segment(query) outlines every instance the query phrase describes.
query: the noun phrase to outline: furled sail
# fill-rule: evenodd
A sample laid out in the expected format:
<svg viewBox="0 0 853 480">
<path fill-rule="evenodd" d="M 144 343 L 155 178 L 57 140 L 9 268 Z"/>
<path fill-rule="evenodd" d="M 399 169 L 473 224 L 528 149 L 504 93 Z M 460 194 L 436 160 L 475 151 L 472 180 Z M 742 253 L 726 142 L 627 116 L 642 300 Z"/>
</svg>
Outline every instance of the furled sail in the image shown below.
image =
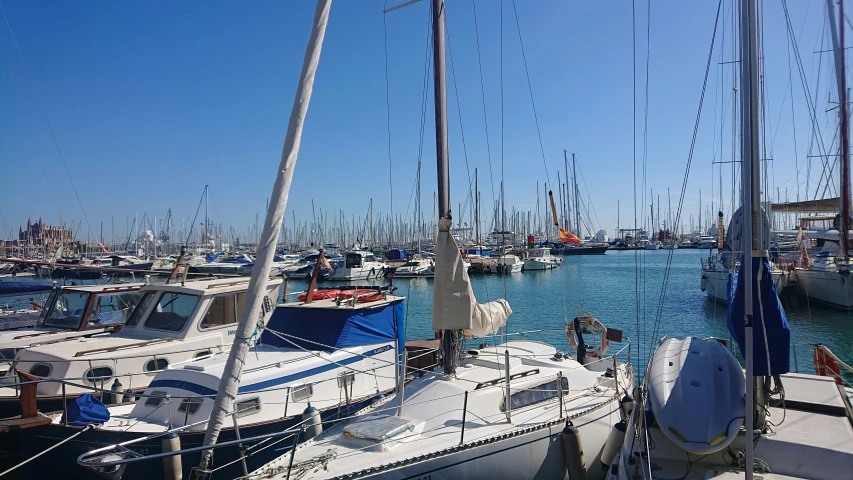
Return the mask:
<svg viewBox="0 0 853 480">
<path fill-rule="evenodd" d="M 442 218 L 439 222 L 439 232 L 435 250 L 436 260 L 433 303 L 433 319 L 432 326 L 434 330 L 462 330 L 465 337 L 479 337 L 494 334 L 505 325 L 512 311 L 506 299 L 500 299 L 484 304 L 479 304 L 475 298 L 467 271 L 463 263 L 459 248 L 450 231 L 452 220 Z"/>
</svg>

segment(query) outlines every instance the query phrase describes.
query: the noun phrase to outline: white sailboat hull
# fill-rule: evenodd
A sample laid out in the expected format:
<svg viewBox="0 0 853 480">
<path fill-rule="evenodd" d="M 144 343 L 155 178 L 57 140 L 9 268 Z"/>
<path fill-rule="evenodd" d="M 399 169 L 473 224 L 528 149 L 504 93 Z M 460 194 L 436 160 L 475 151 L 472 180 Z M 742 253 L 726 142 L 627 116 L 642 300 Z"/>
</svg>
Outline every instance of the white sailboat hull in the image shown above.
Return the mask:
<svg viewBox="0 0 853 480">
<path fill-rule="evenodd" d="M 795 282 L 799 291 L 810 299 L 846 310 L 853 309 L 853 278 L 843 275 L 836 270 L 804 269 L 794 269 Z"/>
<path fill-rule="evenodd" d="M 702 276 L 704 285 L 704 290 L 708 296 L 717 301 L 727 303 L 730 296 L 728 292 L 729 284 L 729 271 L 706 270 L 708 271 L 703 271 Z"/>
</svg>

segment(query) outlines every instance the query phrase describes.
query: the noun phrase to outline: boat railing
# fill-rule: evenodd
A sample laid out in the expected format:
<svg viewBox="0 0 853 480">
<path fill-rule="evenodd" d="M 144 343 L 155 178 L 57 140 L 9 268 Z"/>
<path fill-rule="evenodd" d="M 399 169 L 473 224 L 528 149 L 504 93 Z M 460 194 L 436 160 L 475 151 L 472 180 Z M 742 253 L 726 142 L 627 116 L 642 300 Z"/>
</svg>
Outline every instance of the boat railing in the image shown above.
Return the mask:
<svg viewBox="0 0 853 480">
<path fill-rule="evenodd" d="M 253 454 L 289 439 L 294 440 L 289 452 L 286 470 L 289 475 L 294 466 L 294 458 L 299 439 L 305 431 L 307 423 L 312 418 L 306 418 L 292 427 L 282 431 L 224 442 L 219 442 L 213 445 L 180 449 L 149 455 L 143 455 L 128 448 L 134 444 L 176 433 L 206 423 L 208 419 L 139 438 L 93 450 L 78 456 L 77 463 L 88 468 L 98 469 L 120 466 L 140 461 L 151 460 L 169 457 L 211 449 L 239 446 L 242 452 L 239 458 L 205 473 L 210 473 L 245 459 Z M 519 411 L 535 408 L 541 408 L 543 403 L 555 399 L 560 412 L 556 420 L 562 421 L 567 418 L 577 418 L 608 404 L 610 399 L 570 415 L 565 403 L 585 396 L 594 389 L 588 388 L 573 390 L 569 384 L 565 389 L 562 372 L 558 372 L 552 380 L 543 377 L 541 384 L 530 387 L 526 386 L 521 389 L 513 389 L 511 384 L 513 377 L 501 378 L 499 383 L 487 387 L 506 389 L 508 396 L 506 402 L 506 412 L 497 412 L 501 416 L 513 412 L 511 397 L 513 391 L 532 391 L 549 394 L 541 400 L 514 410 Z M 471 382 L 472 388 L 460 393 L 419 401 L 407 401 L 407 408 L 433 403 L 439 400 L 460 399 L 461 420 L 442 424 L 442 428 L 459 427 L 459 446 L 464 445 L 467 421 L 468 399 L 470 393 L 476 389 L 474 380 L 466 380 Z M 329 428 L 345 422 L 349 422 L 362 413 L 378 414 L 385 413 L 393 415 L 401 414 L 401 408 L 398 402 L 393 402 L 394 397 L 386 397 L 349 417 L 335 418 L 324 421 L 324 427 Z M 612 362 L 615 368 L 618 355 L 630 351 L 630 342 L 616 352 L 593 362 Z M 414 437 L 421 433 L 410 433 L 394 440 L 403 441 L 409 436 Z M 277 440 L 251 452 L 251 450 L 274 438 Z M 616 376 L 616 398 L 620 393 L 618 380 Z M 354 450 L 365 450 L 372 447 L 368 445 Z M 546 388 L 552 381 L 557 388 Z M 255 444 L 245 449 L 245 444 Z M 509 353 L 505 352 L 505 357 L 510 358 Z M 238 412 L 228 412 L 232 415 Z M 484 420 L 478 417 L 478 421 Z"/>
</svg>

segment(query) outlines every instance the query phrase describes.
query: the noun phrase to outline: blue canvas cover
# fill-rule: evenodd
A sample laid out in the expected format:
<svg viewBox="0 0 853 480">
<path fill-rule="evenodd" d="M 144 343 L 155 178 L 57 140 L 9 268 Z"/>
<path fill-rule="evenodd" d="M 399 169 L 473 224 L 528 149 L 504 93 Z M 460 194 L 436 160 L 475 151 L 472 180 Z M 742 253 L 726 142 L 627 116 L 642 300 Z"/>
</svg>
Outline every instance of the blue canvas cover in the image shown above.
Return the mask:
<svg viewBox="0 0 853 480">
<path fill-rule="evenodd" d="M 388 251 L 386 256 L 388 260 L 406 260 L 407 256 L 407 250 L 393 249 Z"/>
<path fill-rule="evenodd" d="M 781 375 L 790 372 L 790 331 L 785 313 L 779 301 L 774 281 L 771 275 L 769 259 L 765 257 L 752 258 L 753 273 L 758 280 L 757 288 L 752 287 L 753 305 L 753 356 L 755 376 Z M 743 276 L 745 267 L 742 261 L 739 269 L 733 298 L 729 305 L 727 326 L 732 336 L 739 347 L 741 355 L 745 357 L 745 297 Z"/>
<path fill-rule="evenodd" d="M 404 343 L 404 323 L 405 313 L 402 299 L 387 303 L 355 309 L 343 307 L 318 308 L 320 307 L 305 308 L 278 306 L 267 323 L 267 328 L 292 337 L 286 337 L 300 347 L 309 350 L 324 350 L 330 352 L 341 348 L 366 345 L 397 340 L 398 350 L 398 357 L 401 357 Z M 294 348 L 292 344 L 265 330 L 260 337 L 260 344 L 285 348 Z"/>
<path fill-rule="evenodd" d="M 106 406 L 96 397 L 90 394 L 83 394 L 74 401 L 67 405 L 67 424 L 80 427 L 92 424 L 105 424 L 110 418 L 110 413 Z"/>
<path fill-rule="evenodd" d="M 0 295 L 18 295 L 50 291 L 53 287 L 52 282 L 20 281 L 0 281 Z"/>
</svg>

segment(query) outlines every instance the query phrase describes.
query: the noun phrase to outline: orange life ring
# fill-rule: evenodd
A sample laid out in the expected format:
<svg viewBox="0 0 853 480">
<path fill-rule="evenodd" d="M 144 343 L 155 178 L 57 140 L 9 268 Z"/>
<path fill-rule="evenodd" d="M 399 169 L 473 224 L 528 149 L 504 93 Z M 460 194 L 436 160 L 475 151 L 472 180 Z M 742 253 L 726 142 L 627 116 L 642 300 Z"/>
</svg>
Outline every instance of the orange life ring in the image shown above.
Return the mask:
<svg viewBox="0 0 853 480">
<path fill-rule="evenodd" d="M 371 289 L 354 289 L 341 291 L 337 295 L 337 300 L 346 300 L 355 297 L 358 303 L 366 303 L 380 300 L 385 298 L 385 294 L 384 292 Z"/>
<path fill-rule="evenodd" d="M 588 312 L 579 312 L 577 317 L 580 321 L 582 329 L 586 330 L 590 327 L 594 328 L 599 333 L 600 343 L 596 349 L 587 349 L 587 355 L 594 356 L 598 358 L 603 358 L 610 345 L 610 341 L 606 338 L 607 328 L 599 320 L 595 318 Z M 569 343 L 572 349 L 577 351 L 578 347 L 577 338 L 575 332 L 574 322 L 570 321 L 566 330 Z"/>
<path fill-rule="evenodd" d="M 312 301 L 315 300 L 334 299 L 340 292 L 340 290 L 334 289 L 324 289 L 322 290 L 315 290 L 312 295 Z M 303 302 L 307 299 L 307 292 L 304 292 L 298 295 L 298 301 Z"/>
<path fill-rule="evenodd" d="M 823 376 L 834 377 L 836 383 L 840 385 L 843 383 L 840 374 L 840 369 L 838 363 L 825 346 L 821 345 L 816 345 L 814 349 L 814 354 L 813 358 L 817 375 Z"/>
</svg>

